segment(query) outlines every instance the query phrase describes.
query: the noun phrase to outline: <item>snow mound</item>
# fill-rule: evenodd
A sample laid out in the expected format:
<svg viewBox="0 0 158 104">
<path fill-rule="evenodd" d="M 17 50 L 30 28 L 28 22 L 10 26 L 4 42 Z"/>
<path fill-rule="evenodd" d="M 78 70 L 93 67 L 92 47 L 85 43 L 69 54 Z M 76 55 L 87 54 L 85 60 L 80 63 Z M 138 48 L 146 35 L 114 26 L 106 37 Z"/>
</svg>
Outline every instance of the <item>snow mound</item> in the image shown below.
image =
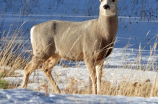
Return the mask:
<svg viewBox="0 0 158 104">
<path fill-rule="evenodd" d="M 23 89 L 14 89 L 10 90 L 0 90 L 0 104 L 101 104 L 112 104 L 110 103 L 119 104 L 147 104 L 151 103 L 153 104 L 157 104 L 158 102 L 157 98 L 150 98 L 132 97 L 118 96 L 94 95 L 67 95 L 53 94 L 49 94 L 46 96 L 45 97 L 45 93 L 35 92 L 29 90 Z"/>
</svg>

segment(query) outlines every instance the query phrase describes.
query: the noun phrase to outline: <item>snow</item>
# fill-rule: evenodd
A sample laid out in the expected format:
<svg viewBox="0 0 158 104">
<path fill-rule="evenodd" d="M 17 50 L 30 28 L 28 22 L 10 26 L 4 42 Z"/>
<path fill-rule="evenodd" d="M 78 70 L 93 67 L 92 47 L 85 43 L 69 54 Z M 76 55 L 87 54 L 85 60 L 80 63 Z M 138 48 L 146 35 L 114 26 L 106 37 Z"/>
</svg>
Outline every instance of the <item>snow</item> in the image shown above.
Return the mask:
<svg viewBox="0 0 158 104">
<path fill-rule="evenodd" d="M 29 83 L 27 89 L 30 89 L 28 90 L 23 89 L 5 90 L 0 90 L 0 104 L 9 103 L 7 104 L 14 103 L 12 104 L 27 103 L 37 103 L 41 104 L 46 103 L 52 103 L 57 104 L 59 103 L 64 104 L 79 103 L 83 103 L 92 104 L 90 103 L 98 104 L 102 103 L 105 104 L 109 104 L 113 103 L 120 104 L 125 104 L 129 103 L 134 104 L 146 104 L 150 103 L 154 104 L 158 103 L 157 98 L 149 98 L 133 97 L 117 96 L 95 95 L 69 95 L 63 94 L 65 95 L 60 95 L 52 94 L 55 92 L 52 92 L 46 96 L 45 95 L 45 91 L 44 89 L 40 89 L 42 85 L 47 84 L 48 86 L 49 91 L 53 91 L 52 87 L 49 83 L 42 70 L 40 68 L 33 73 L 32 73 L 29 79 Z M 104 63 L 103 76 L 102 80 L 106 81 L 110 81 L 114 86 L 116 86 L 126 78 L 126 82 L 131 82 L 135 83 L 136 82 L 143 83 L 147 80 L 149 80 L 152 85 L 155 81 L 156 77 L 158 73 L 154 71 L 150 71 L 152 68 L 148 71 L 138 70 L 137 70 L 130 68 L 123 68 L 123 65 L 133 62 L 138 56 L 139 54 L 139 50 L 135 49 L 131 49 L 123 50 L 120 48 L 115 48 L 111 56 L 106 59 Z M 78 89 L 80 90 L 88 86 L 89 78 L 89 73 L 86 66 L 84 62 L 69 62 L 65 60 L 62 60 L 61 63 L 53 68 L 52 74 L 56 81 L 59 87 L 62 91 L 68 87 L 71 83 L 67 83 L 75 80 L 79 83 L 78 85 Z M 16 72 L 15 70 L 16 75 L 12 77 L 6 77 L 5 80 L 9 80 L 10 84 L 15 84 L 20 86 L 22 82 L 23 72 L 25 71 L 21 70 L 17 70 Z M 157 60 L 157 56 L 149 56 L 147 55 L 151 52 L 149 50 L 145 50 L 141 52 L 143 55 L 141 57 L 143 63 L 144 60 L 144 64 L 140 64 L 142 65 L 142 67 L 149 65 L 156 58 Z M 137 63 L 132 63 L 134 64 L 130 64 L 130 66 L 137 66 Z M 62 67 L 63 65 L 62 64 L 66 65 L 71 67 Z M 11 68 L 4 66 L 6 67 L 1 67 L 4 68 L 9 69 Z"/>
<path fill-rule="evenodd" d="M 149 98 L 135 97 L 116 96 L 98 95 L 81 95 L 73 94 L 75 95 L 57 94 L 47 94 L 47 97 L 45 93 L 37 92 L 32 91 L 24 89 L 13 89 L 11 90 L 0 90 L 0 104 L 23 104 L 21 103 L 28 104 L 150 104 L 157 104 L 158 102 L 158 98 L 154 97 Z"/>
</svg>

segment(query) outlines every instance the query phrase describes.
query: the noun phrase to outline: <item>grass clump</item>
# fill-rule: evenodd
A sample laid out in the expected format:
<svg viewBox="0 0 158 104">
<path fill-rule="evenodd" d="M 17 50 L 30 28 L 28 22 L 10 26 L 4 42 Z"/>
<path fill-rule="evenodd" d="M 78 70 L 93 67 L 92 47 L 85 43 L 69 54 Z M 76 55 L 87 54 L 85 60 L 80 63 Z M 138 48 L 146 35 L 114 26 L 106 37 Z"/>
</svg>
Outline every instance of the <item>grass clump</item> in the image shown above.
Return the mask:
<svg viewBox="0 0 158 104">
<path fill-rule="evenodd" d="M 3 79 L 3 74 L 0 74 L 0 89 L 7 89 L 9 84 L 9 82 Z"/>
</svg>

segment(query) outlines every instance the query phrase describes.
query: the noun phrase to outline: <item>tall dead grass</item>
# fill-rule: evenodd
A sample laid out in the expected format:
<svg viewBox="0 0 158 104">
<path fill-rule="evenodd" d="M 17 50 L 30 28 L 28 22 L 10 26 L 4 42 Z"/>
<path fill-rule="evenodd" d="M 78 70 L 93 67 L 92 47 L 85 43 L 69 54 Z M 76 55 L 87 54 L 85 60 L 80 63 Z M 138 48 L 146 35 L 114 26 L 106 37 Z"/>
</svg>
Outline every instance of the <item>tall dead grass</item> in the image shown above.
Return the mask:
<svg viewBox="0 0 158 104">
<path fill-rule="evenodd" d="M 15 29 L 15 30 L 11 32 L 13 33 L 8 32 L 7 35 L 4 36 L 4 34 L 1 38 L 0 55 L 0 73 L 3 73 L 3 77 L 8 77 L 13 75 L 15 70 L 22 69 L 23 69 L 29 60 L 29 59 L 31 55 L 25 54 L 25 47 L 26 49 L 25 44 L 27 43 L 24 43 L 22 39 L 22 35 L 23 35 L 19 29 Z M 5 32 L 4 33 L 5 35 Z"/>
</svg>

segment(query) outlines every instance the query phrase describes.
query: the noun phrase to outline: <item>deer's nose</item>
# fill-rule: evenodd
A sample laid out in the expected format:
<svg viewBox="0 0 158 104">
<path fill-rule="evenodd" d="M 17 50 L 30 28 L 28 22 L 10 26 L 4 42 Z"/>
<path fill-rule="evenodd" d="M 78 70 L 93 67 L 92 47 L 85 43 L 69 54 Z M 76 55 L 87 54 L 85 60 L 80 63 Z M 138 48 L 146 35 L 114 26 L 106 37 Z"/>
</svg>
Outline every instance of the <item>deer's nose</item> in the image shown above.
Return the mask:
<svg viewBox="0 0 158 104">
<path fill-rule="evenodd" d="M 104 5 L 104 7 L 103 5 L 104 9 L 110 9 L 109 5 Z"/>
</svg>

